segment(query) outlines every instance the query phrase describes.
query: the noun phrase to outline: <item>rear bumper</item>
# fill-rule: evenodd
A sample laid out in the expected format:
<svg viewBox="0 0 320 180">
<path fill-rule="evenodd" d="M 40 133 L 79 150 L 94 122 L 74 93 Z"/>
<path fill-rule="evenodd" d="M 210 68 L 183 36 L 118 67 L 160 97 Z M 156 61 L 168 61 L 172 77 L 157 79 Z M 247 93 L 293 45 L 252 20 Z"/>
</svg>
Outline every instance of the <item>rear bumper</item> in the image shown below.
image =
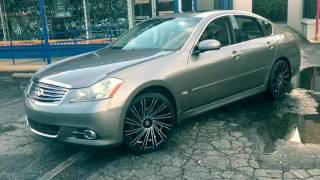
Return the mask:
<svg viewBox="0 0 320 180">
<path fill-rule="evenodd" d="M 122 143 L 123 124 L 121 120 L 121 108 L 109 108 L 110 99 L 99 101 L 72 103 L 66 103 L 55 106 L 46 105 L 42 104 L 38 104 L 29 98 L 25 98 L 25 109 L 27 116 L 27 120 L 32 131 L 37 134 L 45 137 L 59 140 L 65 142 L 86 145 L 97 146 L 116 145 Z M 81 133 L 85 130 L 92 130 L 97 134 L 97 138 L 92 140 L 86 139 Z"/>
</svg>

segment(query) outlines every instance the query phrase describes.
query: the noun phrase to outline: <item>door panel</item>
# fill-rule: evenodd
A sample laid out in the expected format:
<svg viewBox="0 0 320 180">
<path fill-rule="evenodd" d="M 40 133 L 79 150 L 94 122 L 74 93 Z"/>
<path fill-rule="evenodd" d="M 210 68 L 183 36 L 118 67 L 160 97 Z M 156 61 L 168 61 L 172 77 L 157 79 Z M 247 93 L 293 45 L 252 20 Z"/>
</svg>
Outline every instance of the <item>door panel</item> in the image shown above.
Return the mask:
<svg viewBox="0 0 320 180">
<path fill-rule="evenodd" d="M 189 58 L 188 65 L 189 84 L 190 86 L 189 93 L 190 91 L 190 108 L 193 109 L 238 93 L 241 89 L 239 78 L 242 73 L 243 73 L 240 67 L 243 65 L 242 50 L 240 45 L 232 45 L 233 41 L 229 16 L 214 19 L 205 29 L 200 38 L 199 42 L 204 40 L 211 39 L 217 40 L 221 43 L 222 47 L 221 49 L 204 52 L 197 55 L 193 55 Z"/>
<path fill-rule="evenodd" d="M 244 62 L 245 66 L 243 66 L 245 72 L 248 72 L 247 76 L 248 82 L 248 88 L 252 88 L 263 85 L 265 81 L 267 78 L 269 70 L 274 58 L 276 50 L 275 41 L 271 38 L 261 38 L 259 39 L 246 42 L 243 44 L 245 48 L 244 48 L 243 52 L 244 56 Z"/>
<path fill-rule="evenodd" d="M 269 72 L 270 66 L 273 61 L 276 51 L 276 46 L 274 38 L 271 36 L 264 37 L 265 35 L 264 31 L 260 25 L 256 18 L 252 17 L 244 16 L 235 16 L 231 18 L 236 22 L 236 26 L 234 28 L 234 34 L 235 32 L 237 42 L 241 43 L 243 47 L 243 58 L 244 62 L 243 71 L 247 73 L 243 76 L 247 81 L 245 85 L 247 89 L 251 89 L 260 86 L 264 84 Z"/>
<path fill-rule="evenodd" d="M 190 95 L 191 108 L 195 108 L 224 98 L 231 95 L 238 93 L 240 89 L 239 86 L 239 75 L 242 73 L 239 67 L 244 63 L 242 61 L 241 48 L 239 45 L 235 45 L 223 48 L 219 50 L 211 51 L 202 53 L 198 56 L 192 56 L 189 60 L 189 76 L 191 88 L 189 91 Z M 233 57 L 233 52 L 239 52 L 239 54 Z"/>
</svg>

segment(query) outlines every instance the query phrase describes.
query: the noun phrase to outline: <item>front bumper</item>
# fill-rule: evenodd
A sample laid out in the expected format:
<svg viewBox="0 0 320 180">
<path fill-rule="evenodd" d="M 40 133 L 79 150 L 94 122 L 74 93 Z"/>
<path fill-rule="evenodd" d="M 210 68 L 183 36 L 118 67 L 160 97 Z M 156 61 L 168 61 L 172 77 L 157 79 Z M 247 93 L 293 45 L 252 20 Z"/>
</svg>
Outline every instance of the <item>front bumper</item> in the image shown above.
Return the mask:
<svg viewBox="0 0 320 180">
<path fill-rule="evenodd" d="M 72 103 L 64 103 L 54 106 L 47 104 L 41 104 L 29 98 L 25 98 L 25 109 L 27 116 L 27 120 L 33 132 L 41 136 L 56 139 L 64 142 L 87 145 L 96 146 L 116 145 L 122 143 L 123 122 L 121 116 L 121 107 L 115 108 L 110 106 L 111 99 L 108 99 L 99 101 Z M 92 140 L 87 139 L 80 135 L 83 130 L 91 130 L 97 133 L 97 138 Z"/>
</svg>

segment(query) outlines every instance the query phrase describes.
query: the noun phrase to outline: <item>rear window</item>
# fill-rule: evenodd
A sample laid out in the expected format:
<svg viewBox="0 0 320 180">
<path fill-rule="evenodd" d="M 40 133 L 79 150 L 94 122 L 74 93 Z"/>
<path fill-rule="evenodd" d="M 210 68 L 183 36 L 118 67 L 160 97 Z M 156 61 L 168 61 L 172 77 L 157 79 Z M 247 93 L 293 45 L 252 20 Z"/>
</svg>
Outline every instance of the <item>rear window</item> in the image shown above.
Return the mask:
<svg viewBox="0 0 320 180">
<path fill-rule="evenodd" d="M 244 16 L 235 16 L 235 19 L 237 24 L 237 28 L 235 30 L 234 29 L 237 42 L 242 42 L 259 38 L 264 36 L 264 35 L 258 22 L 255 18 Z"/>
</svg>

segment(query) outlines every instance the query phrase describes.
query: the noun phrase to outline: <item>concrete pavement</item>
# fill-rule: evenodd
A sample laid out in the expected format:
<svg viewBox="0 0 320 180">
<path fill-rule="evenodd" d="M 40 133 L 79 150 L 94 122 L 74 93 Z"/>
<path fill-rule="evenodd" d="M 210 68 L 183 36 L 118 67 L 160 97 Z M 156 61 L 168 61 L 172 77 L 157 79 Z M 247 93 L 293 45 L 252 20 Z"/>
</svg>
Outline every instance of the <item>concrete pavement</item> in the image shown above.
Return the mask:
<svg viewBox="0 0 320 180">
<path fill-rule="evenodd" d="M 224 107 L 190 119 L 183 123 L 176 131 L 163 149 L 153 153 L 142 155 L 132 154 L 122 147 L 108 148 L 95 148 L 61 143 L 54 140 L 42 138 L 33 134 L 27 126 L 24 116 L 22 94 L 25 84 L 29 81 L 22 79 L 14 80 L 9 76 L 0 76 L 0 95 L 0 147 L 0 179 L 136 179 L 256 179 L 320 179 L 320 144 L 320 136 L 320 127 L 316 124 L 320 123 L 319 108 L 320 96 L 316 93 L 302 89 L 295 89 L 282 101 L 271 102 L 266 100 L 260 95 L 234 103 Z"/>
</svg>

